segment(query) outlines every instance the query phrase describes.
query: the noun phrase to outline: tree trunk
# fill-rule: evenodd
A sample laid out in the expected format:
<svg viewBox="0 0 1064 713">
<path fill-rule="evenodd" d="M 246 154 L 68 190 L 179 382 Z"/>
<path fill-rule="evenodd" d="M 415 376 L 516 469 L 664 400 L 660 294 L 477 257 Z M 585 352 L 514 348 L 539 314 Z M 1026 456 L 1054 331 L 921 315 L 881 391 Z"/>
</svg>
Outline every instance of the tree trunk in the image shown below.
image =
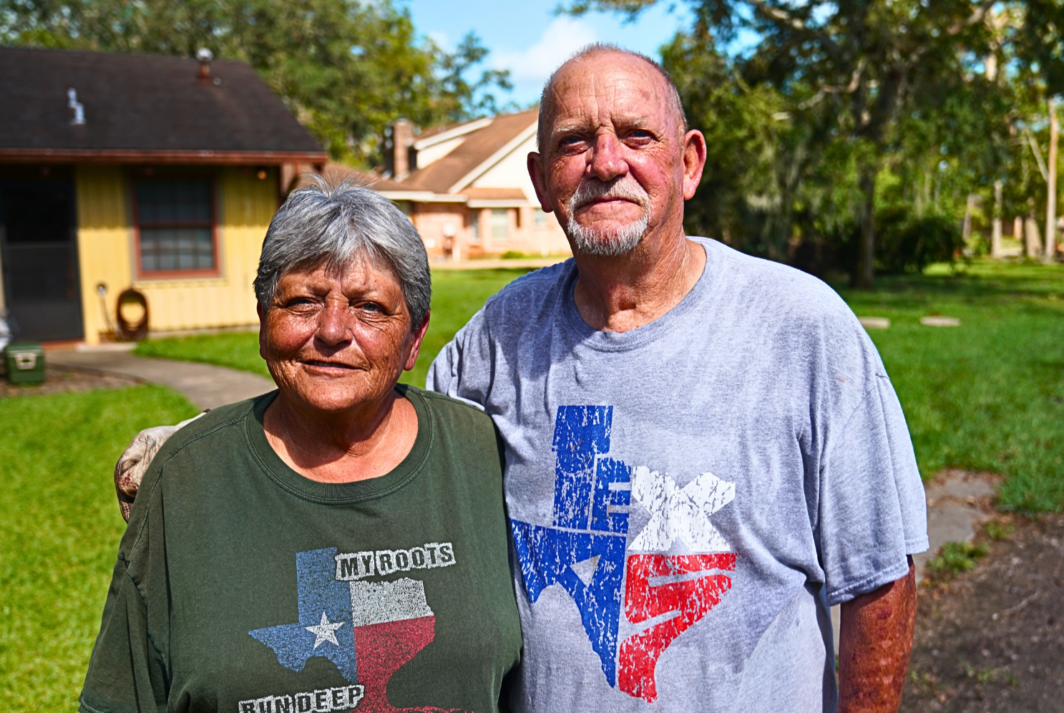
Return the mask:
<svg viewBox="0 0 1064 713">
<path fill-rule="evenodd" d="M 977 197 L 975 193 L 969 193 L 966 202 L 966 207 L 963 221 L 962 234 L 962 239 L 965 246 L 967 246 L 971 235 L 972 219 L 972 215 L 974 210 Z"/>
<path fill-rule="evenodd" d="M 1000 179 L 994 182 L 994 212 L 992 222 L 992 227 L 990 257 L 994 259 L 1001 259 L 1002 221 L 1001 217 L 1003 197 L 1003 183 Z"/>
<path fill-rule="evenodd" d="M 872 289 L 874 285 L 875 231 L 874 213 L 875 203 L 876 167 L 872 165 L 863 168 L 860 179 L 860 187 L 864 198 L 862 209 L 859 243 L 859 259 L 852 280 L 853 287 L 861 289 Z"/>
<path fill-rule="evenodd" d="M 1028 215 L 1025 221 L 1024 242 L 1025 256 L 1029 258 L 1036 259 L 1042 255 L 1042 242 L 1037 221 L 1033 213 Z"/>
<path fill-rule="evenodd" d="M 1049 154 L 1047 172 L 1047 194 L 1045 256 L 1045 261 L 1049 263 L 1055 261 L 1057 228 L 1056 223 L 1056 196 L 1058 126 L 1055 99 L 1049 98 L 1050 133 Z"/>
</svg>

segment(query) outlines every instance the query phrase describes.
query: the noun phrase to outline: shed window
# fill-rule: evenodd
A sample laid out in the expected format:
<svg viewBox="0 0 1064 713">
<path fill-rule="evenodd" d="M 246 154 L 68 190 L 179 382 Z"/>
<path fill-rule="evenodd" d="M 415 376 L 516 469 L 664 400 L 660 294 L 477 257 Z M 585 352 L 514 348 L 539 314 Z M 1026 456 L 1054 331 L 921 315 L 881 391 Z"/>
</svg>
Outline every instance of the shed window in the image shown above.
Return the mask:
<svg viewBox="0 0 1064 713">
<path fill-rule="evenodd" d="M 216 253 L 213 180 L 207 179 L 154 179 L 137 181 L 135 185 L 135 213 L 138 230 L 139 266 L 141 273 L 147 275 L 163 273 L 212 273 L 217 269 Z"/>
<path fill-rule="evenodd" d="M 493 241 L 507 241 L 509 232 L 508 215 L 508 209 L 491 209 L 491 236 Z"/>
</svg>

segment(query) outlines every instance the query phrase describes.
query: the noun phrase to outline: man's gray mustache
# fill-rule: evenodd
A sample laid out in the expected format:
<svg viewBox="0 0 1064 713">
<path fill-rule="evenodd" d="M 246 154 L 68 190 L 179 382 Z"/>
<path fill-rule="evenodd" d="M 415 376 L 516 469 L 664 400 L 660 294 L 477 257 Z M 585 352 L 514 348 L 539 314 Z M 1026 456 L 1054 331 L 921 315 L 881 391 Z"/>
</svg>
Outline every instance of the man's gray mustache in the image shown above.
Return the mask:
<svg viewBox="0 0 1064 713">
<path fill-rule="evenodd" d="M 597 180 L 581 183 L 577 190 L 570 199 L 570 211 L 574 211 L 595 200 L 604 199 L 610 200 L 617 199 L 629 200 L 638 204 L 645 209 L 649 202 L 649 197 L 645 190 L 631 179 L 616 179 L 612 182 L 602 182 Z"/>
</svg>

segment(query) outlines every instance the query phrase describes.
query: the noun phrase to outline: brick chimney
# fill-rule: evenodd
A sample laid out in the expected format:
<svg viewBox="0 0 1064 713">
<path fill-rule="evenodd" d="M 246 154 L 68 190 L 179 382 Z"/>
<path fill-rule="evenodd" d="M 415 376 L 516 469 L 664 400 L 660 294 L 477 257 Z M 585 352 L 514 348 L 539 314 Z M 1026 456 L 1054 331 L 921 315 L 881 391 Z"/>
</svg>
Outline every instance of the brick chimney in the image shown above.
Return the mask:
<svg viewBox="0 0 1064 713">
<path fill-rule="evenodd" d="M 199 63 L 199 68 L 198 77 L 200 81 L 209 81 L 211 77 L 211 62 L 213 58 L 213 54 L 209 49 L 201 48 L 196 52 L 196 58 Z"/>
<path fill-rule="evenodd" d="M 392 133 L 393 155 L 393 180 L 403 180 L 410 174 L 410 150 L 414 142 L 414 126 L 409 120 L 400 118 L 394 123 Z"/>
</svg>

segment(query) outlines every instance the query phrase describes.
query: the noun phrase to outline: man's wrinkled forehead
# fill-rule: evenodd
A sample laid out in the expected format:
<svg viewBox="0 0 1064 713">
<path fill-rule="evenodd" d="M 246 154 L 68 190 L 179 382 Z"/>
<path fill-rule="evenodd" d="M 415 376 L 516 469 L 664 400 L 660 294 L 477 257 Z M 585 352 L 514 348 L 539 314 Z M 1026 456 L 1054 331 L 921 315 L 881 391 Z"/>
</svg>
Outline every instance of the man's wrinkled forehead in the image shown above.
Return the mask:
<svg viewBox="0 0 1064 713">
<path fill-rule="evenodd" d="M 542 144 L 550 134 L 574 128 L 582 128 L 608 115 L 614 121 L 622 121 L 626 126 L 639 127 L 661 122 L 674 125 L 682 132 L 685 128 L 682 110 L 667 78 L 663 76 L 660 69 L 637 55 L 607 49 L 575 57 L 561 66 L 552 77 L 540 108 L 539 140 Z M 615 94 L 626 93 L 626 101 L 613 101 Z"/>
</svg>

